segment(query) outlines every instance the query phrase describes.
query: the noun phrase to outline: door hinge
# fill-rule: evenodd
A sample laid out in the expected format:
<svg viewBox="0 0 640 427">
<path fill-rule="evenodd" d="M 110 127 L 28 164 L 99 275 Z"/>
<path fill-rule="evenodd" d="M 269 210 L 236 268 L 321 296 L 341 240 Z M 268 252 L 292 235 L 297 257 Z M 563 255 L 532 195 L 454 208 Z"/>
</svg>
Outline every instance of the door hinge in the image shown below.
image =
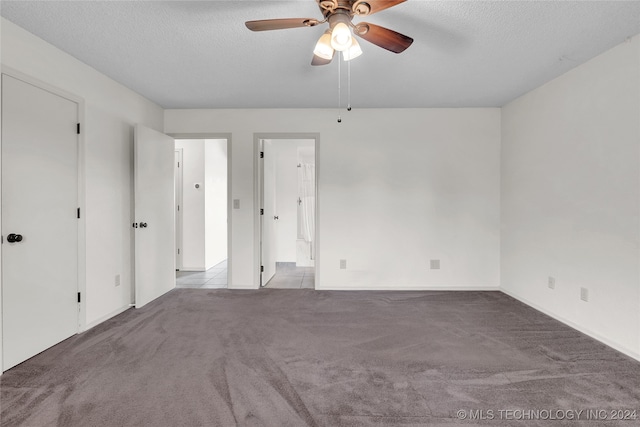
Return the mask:
<svg viewBox="0 0 640 427">
<path fill-rule="evenodd" d="M 180 165 L 180 162 L 177 162 L 177 166 L 179 169 Z"/>
<path fill-rule="evenodd" d="M 77 209 L 77 218 L 80 219 L 81 217 L 81 213 L 80 213 L 81 211 L 79 207 Z"/>
<path fill-rule="evenodd" d="M 260 209 L 260 215 L 264 215 L 264 209 Z"/>
<path fill-rule="evenodd" d="M 264 158 L 264 153 L 262 150 L 260 153 L 260 158 Z"/>
<path fill-rule="evenodd" d="M 259 271 L 264 272 L 264 266 L 261 266 L 261 270 Z"/>
<path fill-rule="evenodd" d="M 81 294 L 79 291 L 77 294 L 77 302 L 80 303 L 81 301 Z"/>
<path fill-rule="evenodd" d="M 180 211 L 180 207 L 179 204 L 177 207 L 177 211 Z"/>
<path fill-rule="evenodd" d="M 80 130 L 81 126 L 80 123 L 77 123 L 77 134 L 79 135 L 81 133 Z"/>
</svg>

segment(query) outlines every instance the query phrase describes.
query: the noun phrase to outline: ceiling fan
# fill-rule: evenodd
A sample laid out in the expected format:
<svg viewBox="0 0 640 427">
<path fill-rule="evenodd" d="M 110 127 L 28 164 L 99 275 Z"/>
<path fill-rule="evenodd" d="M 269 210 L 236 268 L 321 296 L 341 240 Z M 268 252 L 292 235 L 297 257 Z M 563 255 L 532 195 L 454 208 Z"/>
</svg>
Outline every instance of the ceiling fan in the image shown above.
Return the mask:
<svg viewBox="0 0 640 427">
<path fill-rule="evenodd" d="M 413 42 L 412 38 L 389 29 L 371 23 L 361 22 L 354 24 L 352 20 L 354 16 L 367 16 L 397 5 L 407 0 L 316 0 L 324 19 L 320 20 L 312 18 L 290 18 L 247 21 L 245 25 L 252 31 L 259 31 L 307 27 L 313 27 L 327 22 L 330 26 L 320 38 L 314 50 L 312 65 L 325 65 L 331 62 L 336 51 L 342 52 L 344 60 L 350 60 L 363 54 L 358 42 L 353 34 L 378 46 L 395 53 L 400 53 L 407 49 Z"/>
</svg>

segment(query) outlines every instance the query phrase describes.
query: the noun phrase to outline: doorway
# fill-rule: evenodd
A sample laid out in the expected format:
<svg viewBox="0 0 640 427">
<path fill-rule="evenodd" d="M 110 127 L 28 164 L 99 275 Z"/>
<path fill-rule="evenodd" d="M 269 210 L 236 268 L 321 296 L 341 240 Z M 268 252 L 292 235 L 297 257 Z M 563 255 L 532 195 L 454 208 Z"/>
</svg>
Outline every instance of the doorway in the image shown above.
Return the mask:
<svg viewBox="0 0 640 427">
<path fill-rule="evenodd" d="M 284 137 L 260 138 L 258 142 L 259 154 L 258 178 L 260 206 L 260 286 L 270 288 L 315 288 L 317 258 L 316 253 L 317 242 L 316 211 L 316 153 L 317 137 Z"/>
<path fill-rule="evenodd" d="M 177 138 L 176 143 L 176 173 L 175 177 L 176 195 L 176 286 L 180 288 L 226 288 L 228 284 L 228 219 L 228 139 L 216 138 Z"/>
</svg>

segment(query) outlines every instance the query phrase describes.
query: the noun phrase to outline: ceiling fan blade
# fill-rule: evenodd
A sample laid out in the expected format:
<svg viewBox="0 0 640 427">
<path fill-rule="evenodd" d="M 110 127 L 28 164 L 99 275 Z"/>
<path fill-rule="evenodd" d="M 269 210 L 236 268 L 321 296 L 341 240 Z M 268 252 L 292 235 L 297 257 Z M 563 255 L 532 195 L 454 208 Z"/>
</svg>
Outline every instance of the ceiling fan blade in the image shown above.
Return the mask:
<svg viewBox="0 0 640 427">
<path fill-rule="evenodd" d="M 365 15 L 370 15 L 392 7 L 402 3 L 407 0 L 360 0 L 355 2 L 353 6 L 353 10 L 356 14 Z"/>
<path fill-rule="evenodd" d="M 315 54 L 312 60 L 311 65 L 316 66 L 327 65 L 331 63 L 333 58 L 333 55 L 331 59 L 325 59 L 320 57 L 316 55 Z"/>
<path fill-rule="evenodd" d="M 413 42 L 412 38 L 389 29 L 370 23 L 360 23 L 356 25 L 355 32 L 358 35 L 362 38 L 378 46 L 395 53 L 400 53 L 407 49 Z"/>
<path fill-rule="evenodd" d="M 253 31 L 260 31 L 284 29 L 314 26 L 318 24 L 318 20 L 311 18 L 287 18 L 285 19 L 277 19 L 261 20 L 247 21 L 245 24 L 247 28 Z"/>
</svg>

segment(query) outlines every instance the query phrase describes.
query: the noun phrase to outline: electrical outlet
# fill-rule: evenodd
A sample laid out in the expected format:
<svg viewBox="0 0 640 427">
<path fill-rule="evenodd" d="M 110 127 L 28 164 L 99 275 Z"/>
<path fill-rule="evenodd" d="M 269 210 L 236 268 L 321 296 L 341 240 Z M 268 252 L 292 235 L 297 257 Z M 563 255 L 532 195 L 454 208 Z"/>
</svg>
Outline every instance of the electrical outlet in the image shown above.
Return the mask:
<svg viewBox="0 0 640 427">
<path fill-rule="evenodd" d="M 555 278 L 550 276 L 548 278 L 548 288 L 553 289 L 555 289 Z"/>
<path fill-rule="evenodd" d="M 347 267 L 347 263 L 346 259 L 341 259 L 340 262 L 340 269 L 346 269 Z"/>
<path fill-rule="evenodd" d="M 238 199 L 234 199 L 233 202 L 233 209 L 240 209 L 240 200 Z"/>
<path fill-rule="evenodd" d="M 117 274 L 115 277 L 115 287 L 116 287 L 120 286 L 121 282 L 120 278 L 120 274 Z"/>
<path fill-rule="evenodd" d="M 430 259 L 430 269 L 440 269 L 440 260 L 436 259 L 432 259 L 431 261 Z"/>
<path fill-rule="evenodd" d="M 589 292 L 587 288 L 581 287 L 580 292 L 580 299 L 583 301 L 588 302 L 589 300 Z"/>
</svg>

